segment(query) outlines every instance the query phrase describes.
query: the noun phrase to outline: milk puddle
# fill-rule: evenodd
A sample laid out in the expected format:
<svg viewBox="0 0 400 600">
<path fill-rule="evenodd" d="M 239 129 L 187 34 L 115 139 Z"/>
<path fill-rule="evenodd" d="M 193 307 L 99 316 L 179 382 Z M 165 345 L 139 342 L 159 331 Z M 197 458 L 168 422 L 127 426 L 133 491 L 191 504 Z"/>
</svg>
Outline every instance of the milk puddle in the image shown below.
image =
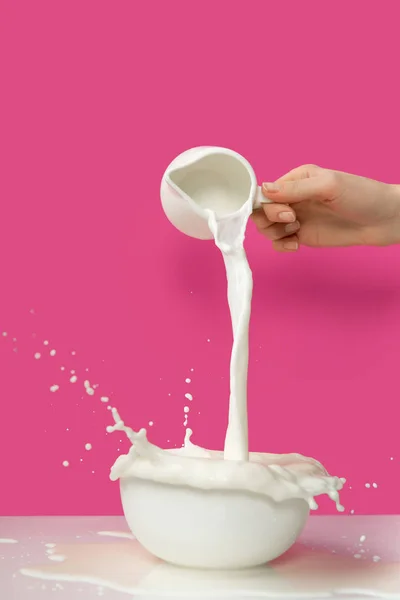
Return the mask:
<svg viewBox="0 0 400 600">
<path fill-rule="evenodd" d="M 70 590 L 75 589 L 74 584 L 88 584 L 117 592 L 138 596 L 164 597 L 168 596 L 205 598 L 216 597 L 233 597 L 288 598 L 311 597 L 315 598 L 354 595 L 393 599 L 400 599 L 400 571 L 398 563 L 375 563 L 370 559 L 358 561 L 352 556 L 345 556 L 321 549 L 313 550 L 301 544 L 297 544 L 282 557 L 268 565 L 246 571 L 232 571 L 226 572 L 183 569 L 166 564 L 151 556 L 135 541 L 112 541 L 108 543 L 57 544 L 54 550 L 57 556 L 67 557 L 63 562 L 40 565 L 22 569 L 21 573 L 28 577 L 61 583 L 70 582 Z M 125 532 L 111 532 L 117 537 Z"/>
</svg>

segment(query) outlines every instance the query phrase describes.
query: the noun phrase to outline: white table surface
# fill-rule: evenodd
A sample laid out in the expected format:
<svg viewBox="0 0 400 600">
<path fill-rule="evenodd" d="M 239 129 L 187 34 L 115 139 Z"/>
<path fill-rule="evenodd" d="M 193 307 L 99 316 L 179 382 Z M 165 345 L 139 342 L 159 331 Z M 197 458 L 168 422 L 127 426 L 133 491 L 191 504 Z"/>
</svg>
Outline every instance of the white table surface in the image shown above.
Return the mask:
<svg viewBox="0 0 400 600">
<path fill-rule="evenodd" d="M 167 596 L 171 598 L 324 598 L 338 595 L 342 598 L 361 597 L 400 598 L 400 517 L 392 516 L 361 517 L 353 516 L 321 517 L 312 516 L 299 542 L 283 557 L 270 565 L 249 571 L 227 573 L 194 571 L 173 567 L 157 561 L 144 552 L 135 540 L 129 539 L 127 527 L 122 517 L 0 517 L 0 600 L 75 600 L 101 597 L 107 600 L 121 600 L 134 597 L 159 598 Z M 54 560 L 54 556 L 64 558 L 61 563 Z M 112 535 L 98 534 L 107 531 Z M 17 540 L 13 544 L 5 540 Z"/>
</svg>

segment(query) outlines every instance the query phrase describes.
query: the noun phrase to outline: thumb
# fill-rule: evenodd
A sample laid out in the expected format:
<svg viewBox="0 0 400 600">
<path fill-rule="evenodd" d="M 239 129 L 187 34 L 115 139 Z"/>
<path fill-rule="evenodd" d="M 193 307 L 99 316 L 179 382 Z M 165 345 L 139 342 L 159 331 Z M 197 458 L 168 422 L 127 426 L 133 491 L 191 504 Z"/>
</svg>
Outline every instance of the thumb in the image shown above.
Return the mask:
<svg viewBox="0 0 400 600">
<path fill-rule="evenodd" d="M 273 183 L 263 183 L 262 188 L 264 196 L 273 202 L 277 202 L 287 204 L 297 203 L 306 200 L 332 201 L 336 194 L 334 178 L 330 176 L 330 171 L 307 178 L 302 178 L 291 180 L 280 179 Z"/>
</svg>

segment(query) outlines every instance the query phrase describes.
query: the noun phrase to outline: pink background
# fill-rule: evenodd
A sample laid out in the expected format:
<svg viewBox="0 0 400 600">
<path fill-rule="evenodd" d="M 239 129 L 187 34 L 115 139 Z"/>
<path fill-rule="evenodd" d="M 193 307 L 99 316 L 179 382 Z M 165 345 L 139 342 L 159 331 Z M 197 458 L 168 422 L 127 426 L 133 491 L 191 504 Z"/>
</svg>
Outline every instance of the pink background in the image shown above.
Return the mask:
<svg viewBox="0 0 400 600">
<path fill-rule="evenodd" d="M 203 144 L 220 145 L 238 150 L 253 164 L 260 181 L 273 179 L 306 161 L 400 184 L 399 2 L 208 0 L 32 1 L 2 1 L 0 12 L 1 97 L 0 330 L 9 334 L 0 337 L 1 477 L 0 514 L 109 514 L 120 512 L 118 485 L 108 482 L 108 471 L 121 445 L 118 435 L 106 436 L 109 414 L 99 396 L 109 394 L 135 429 L 153 421 L 151 439 L 161 445 L 182 443 L 184 393 L 194 394 L 189 420 L 198 443 L 217 448 L 222 446 L 227 416 L 229 350 L 231 338 L 222 261 L 212 243 L 190 240 L 173 229 L 162 214 L 159 199 L 159 181 L 169 161 L 186 148 Z M 399 474 L 400 249 L 303 250 L 296 256 L 279 256 L 250 228 L 247 247 L 255 278 L 249 392 L 251 449 L 277 452 L 296 451 L 319 458 L 332 473 L 349 478 L 343 498 L 348 513 L 399 513 Z M 93 398 L 84 392 L 83 379 L 99 385 Z M 321 511 L 333 512 L 333 504 L 322 498 Z M 76 370 L 78 383 L 69 383 L 70 369 Z M 55 383 L 61 387 L 55 394 L 48 389 Z"/>
</svg>

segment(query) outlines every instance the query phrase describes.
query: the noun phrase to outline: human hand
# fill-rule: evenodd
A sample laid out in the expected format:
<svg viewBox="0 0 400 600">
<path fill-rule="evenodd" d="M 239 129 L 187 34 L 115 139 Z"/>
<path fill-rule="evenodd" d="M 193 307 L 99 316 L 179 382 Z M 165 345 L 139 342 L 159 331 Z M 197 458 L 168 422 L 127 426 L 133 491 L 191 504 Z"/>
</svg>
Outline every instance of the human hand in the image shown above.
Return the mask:
<svg viewBox="0 0 400 600">
<path fill-rule="evenodd" d="M 368 246 L 383 246 L 400 243 L 400 187 L 349 174 L 307 165 L 293 170 L 273 183 L 263 183 L 263 195 L 271 201 L 254 212 L 252 216 L 258 230 L 273 242 L 273 246 L 277 251 L 290 252 L 297 251 L 300 245 L 315 247 L 331 247 L 363 245 Z"/>
</svg>

